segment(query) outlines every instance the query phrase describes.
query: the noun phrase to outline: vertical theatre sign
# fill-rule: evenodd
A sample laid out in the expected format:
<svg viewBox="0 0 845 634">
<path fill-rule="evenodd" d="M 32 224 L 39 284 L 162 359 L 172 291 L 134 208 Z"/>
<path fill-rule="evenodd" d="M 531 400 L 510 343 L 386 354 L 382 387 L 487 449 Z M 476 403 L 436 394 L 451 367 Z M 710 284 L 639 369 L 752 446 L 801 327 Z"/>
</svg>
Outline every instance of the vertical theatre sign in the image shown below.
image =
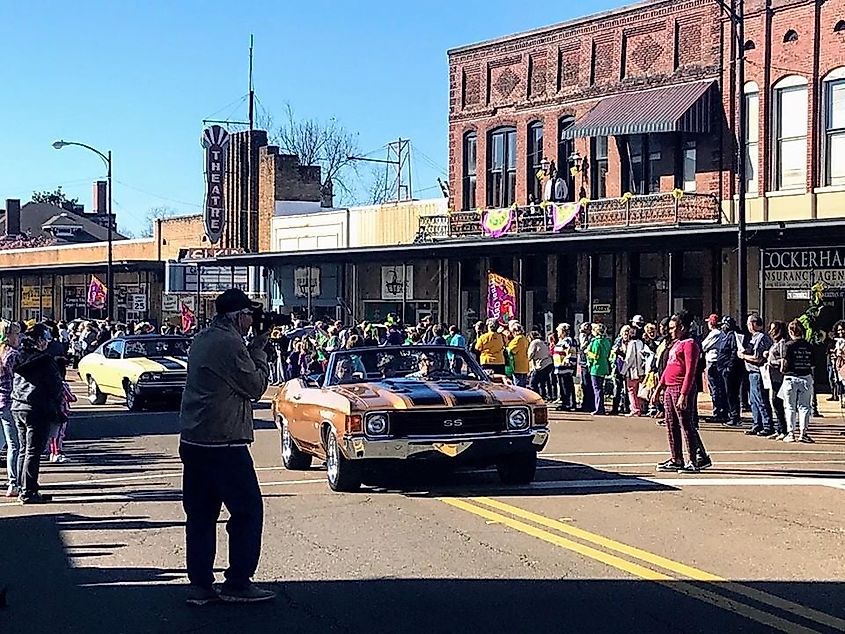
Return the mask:
<svg viewBox="0 0 845 634">
<path fill-rule="evenodd" d="M 225 173 L 227 152 L 229 141 L 229 133 L 219 125 L 212 125 L 204 130 L 201 141 L 205 152 L 205 178 L 206 182 L 205 195 L 204 218 L 205 232 L 211 244 L 216 244 L 221 238 L 225 222 L 223 199 L 223 177 Z"/>
</svg>

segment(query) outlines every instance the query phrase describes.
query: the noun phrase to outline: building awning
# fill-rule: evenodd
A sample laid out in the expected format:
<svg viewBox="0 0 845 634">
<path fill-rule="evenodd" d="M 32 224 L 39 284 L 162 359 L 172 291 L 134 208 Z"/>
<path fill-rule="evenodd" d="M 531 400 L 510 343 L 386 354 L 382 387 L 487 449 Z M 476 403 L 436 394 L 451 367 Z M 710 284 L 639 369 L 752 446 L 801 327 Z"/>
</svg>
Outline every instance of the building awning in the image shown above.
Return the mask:
<svg viewBox="0 0 845 634">
<path fill-rule="evenodd" d="M 711 102 L 714 92 L 711 88 L 715 82 L 707 81 L 623 94 L 605 98 L 563 134 L 564 138 L 614 136 L 637 134 L 677 132 L 700 133 L 709 133 L 711 128 Z"/>
</svg>

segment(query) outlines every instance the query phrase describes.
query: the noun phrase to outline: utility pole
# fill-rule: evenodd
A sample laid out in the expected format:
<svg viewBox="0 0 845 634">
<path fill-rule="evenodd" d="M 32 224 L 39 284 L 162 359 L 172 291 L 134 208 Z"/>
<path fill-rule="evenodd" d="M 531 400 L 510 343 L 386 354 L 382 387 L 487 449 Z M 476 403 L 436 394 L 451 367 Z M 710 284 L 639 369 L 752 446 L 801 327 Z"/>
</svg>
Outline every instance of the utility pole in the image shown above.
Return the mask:
<svg viewBox="0 0 845 634">
<path fill-rule="evenodd" d="M 386 172 L 386 182 L 395 182 L 395 191 L 392 197 L 394 202 L 399 202 L 413 199 L 413 195 L 411 175 L 411 140 L 400 138 L 396 141 L 390 142 L 387 147 L 387 159 L 377 159 L 360 156 L 347 156 L 347 160 L 384 164 Z M 395 169 L 395 178 L 390 178 L 390 169 L 392 165 Z M 403 177 L 407 172 L 407 183 Z"/>
<path fill-rule="evenodd" d="M 254 196 L 254 182 L 253 140 L 254 120 L 254 100 L 255 96 L 253 82 L 253 58 L 254 36 L 250 34 L 248 84 L 248 114 L 249 130 L 248 134 L 247 181 L 247 243 L 243 247 L 255 253 L 258 249 L 257 212 Z"/>
</svg>

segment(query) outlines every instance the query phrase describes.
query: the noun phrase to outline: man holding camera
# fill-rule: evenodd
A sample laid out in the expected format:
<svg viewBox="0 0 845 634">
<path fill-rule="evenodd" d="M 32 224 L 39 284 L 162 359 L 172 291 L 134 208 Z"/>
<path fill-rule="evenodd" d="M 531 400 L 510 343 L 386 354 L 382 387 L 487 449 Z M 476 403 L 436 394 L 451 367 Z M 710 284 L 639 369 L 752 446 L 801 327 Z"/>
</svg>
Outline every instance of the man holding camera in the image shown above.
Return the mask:
<svg viewBox="0 0 845 634">
<path fill-rule="evenodd" d="M 187 381 L 182 400 L 180 417 L 181 437 L 179 452 L 183 467 L 183 504 L 186 514 L 186 548 L 187 568 L 190 585 L 187 602 L 196 606 L 221 601 L 241 603 L 272 600 L 275 593 L 255 586 L 251 580 L 259 561 L 263 523 L 263 502 L 249 447 L 254 440 L 252 403 L 261 398 L 268 386 L 269 369 L 265 349 L 269 333 L 257 332 L 248 346 L 244 340 L 260 310 L 240 289 L 229 289 L 215 299 L 216 316 L 210 326 L 197 334 L 190 348 Z M 217 524 L 222 505 L 226 506 L 230 516 L 226 526 L 229 537 L 229 564 L 219 595 L 213 587 Z"/>
</svg>

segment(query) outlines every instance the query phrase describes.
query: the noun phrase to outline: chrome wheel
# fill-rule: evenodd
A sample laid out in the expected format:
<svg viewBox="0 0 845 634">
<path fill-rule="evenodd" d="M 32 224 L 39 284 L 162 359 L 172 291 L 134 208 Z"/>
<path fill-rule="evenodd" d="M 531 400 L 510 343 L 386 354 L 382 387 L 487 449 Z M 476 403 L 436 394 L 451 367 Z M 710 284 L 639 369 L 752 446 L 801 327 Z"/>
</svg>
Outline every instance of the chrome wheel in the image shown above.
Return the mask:
<svg viewBox="0 0 845 634">
<path fill-rule="evenodd" d="M 336 485 L 338 480 L 339 464 L 339 450 L 334 433 L 329 432 L 326 462 L 327 470 L 327 475 L 330 485 Z"/>
<path fill-rule="evenodd" d="M 285 464 L 290 463 L 293 453 L 293 443 L 286 420 L 282 425 L 282 457 Z"/>
<path fill-rule="evenodd" d="M 305 470 L 311 467 L 312 456 L 304 452 L 298 447 L 294 438 L 290 431 L 288 421 L 283 417 L 279 417 L 279 425 L 281 429 L 281 449 L 282 463 L 285 468 L 289 470 Z"/>
<path fill-rule="evenodd" d="M 102 405 L 106 403 L 106 395 L 101 392 L 95 380 L 89 376 L 88 379 L 88 399 L 90 404 L 95 405 Z"/>
<path fill-rule="evenodd" d="M 333 491 L 346 492 L 356 491 L 360 488 L 362 481 L 360 461 L 350 460 L 343 455 L 334 431 L 330 429 L 326 441 L 326 463 L 328 484 Z"/>
</svg>

